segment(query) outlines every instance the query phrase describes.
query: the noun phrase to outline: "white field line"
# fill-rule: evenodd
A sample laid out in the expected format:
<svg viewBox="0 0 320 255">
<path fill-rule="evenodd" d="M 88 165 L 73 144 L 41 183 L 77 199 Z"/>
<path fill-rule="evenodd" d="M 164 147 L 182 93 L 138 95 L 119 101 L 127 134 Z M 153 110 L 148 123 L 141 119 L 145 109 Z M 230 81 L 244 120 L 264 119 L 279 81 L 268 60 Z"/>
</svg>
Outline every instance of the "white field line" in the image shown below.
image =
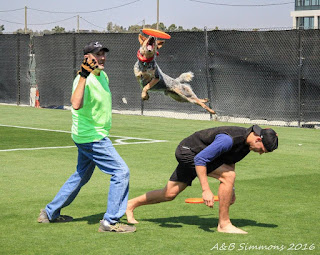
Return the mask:
<svg viewBox="0 0 320 255">
<path fill-rule="evenodd" d="M 74 148 L 77 146 L 63 146 L 59 147 L 46 147 L 30 148 L 22 148 L 10 149 L 0 150 L 0 152 L 4 152 L 17 151 L 25 151 L 38 150 L 53 149 L 59 149 L 70 148 Z"/>
<path fill-rule="evenodd" d="M 145 138 L 130 137 L 118 136 L 114 136 L 110 135 L 109 137 L 112 137 L 119 138 L 114 141 L 113 145 L 119 145 L 140 144 L 149 143 L 168 142 L 165 140 L 156 140 Z M 0 152 L 18 151 L 33 150 L 55 149 L 74 148 L 77 146 L 59 146 L 57 147 L 48 147 L 28 148 L 20 148 L 12 149 L 0 150 Z M 4 127 L 8 127 L 26 129 L 44 131 L 52 132 L 71 133 L 70 131 L 58 130 L 47 129 L 37 128 L 18 126 L 10 125 L 6 125 L 0 124 L 0 126 Z M 139 140 L 141 141 L 129 142 L 125 142 L 128 140 Z"/>
<path fill-rule="evenodd" d="M 18 126 L 10 125 L 6 125 L 0 124 L 0 126 L 5 127 L 19 128 L 22 129 L 37 130 L 42 131 L 57 132 L 68 133 L 72 133 L 69 131 L 58 130 L 46 129 L 36 128 L 28 127 Z"/>
</svg>

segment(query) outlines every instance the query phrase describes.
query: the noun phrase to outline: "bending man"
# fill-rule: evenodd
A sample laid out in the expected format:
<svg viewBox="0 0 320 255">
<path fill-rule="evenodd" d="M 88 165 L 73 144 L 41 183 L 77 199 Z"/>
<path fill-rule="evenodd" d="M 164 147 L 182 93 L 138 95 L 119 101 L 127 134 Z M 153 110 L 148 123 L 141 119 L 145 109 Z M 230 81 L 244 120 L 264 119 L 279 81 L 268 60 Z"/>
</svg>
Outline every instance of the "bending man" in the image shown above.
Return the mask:
<svg viewBox="0 0 320 255">
<path fill-rule="evenodd" d="M 139 222 L 135 220 L 133 212 L 135 208 L 139 206 L 164 202 L 171 201 L 188 186 L 191 186 L 193 180 L 198 176 L 202 189 L 202 197 L 205 204 L 209 207 L 213 207 L 214 200 L 214 196 L 209 186 L 207 176 L 218 179 L 220 183 L 218 191 L 219 201 L 219 221 L 217 230 L 220 232 L 243 234 L 248 233 L 232 225 L 229 215 L 229 206 L 235 202 L 235 197 L 234 184 L 236 175 L 235 172 L 235 163 L 241 161 L 251 150 L 260 154 L 274 151 L 278 146 L 278 138 L 276 132 L 272 129 L 261 129 L 257 124 L 247 129 L 242 127 L 230 126 L 212 128 L 199 131 L 181 141 L 177 148 L 175 153 L 178 165 L 167 184 L 163 189 L 150 191 L 138 197 L 129 200 L 126 213 L 128 222 L 134 224 Z"/>
</svg>

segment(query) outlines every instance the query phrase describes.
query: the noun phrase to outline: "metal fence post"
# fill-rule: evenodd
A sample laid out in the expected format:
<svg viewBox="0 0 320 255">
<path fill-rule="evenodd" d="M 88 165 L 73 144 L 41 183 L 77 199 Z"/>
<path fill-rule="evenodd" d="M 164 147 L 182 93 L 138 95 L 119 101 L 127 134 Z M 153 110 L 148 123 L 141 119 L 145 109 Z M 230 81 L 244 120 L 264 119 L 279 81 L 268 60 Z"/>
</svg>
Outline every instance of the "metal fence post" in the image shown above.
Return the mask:
<svg viewBox="0 0 320 255">
<path fill-rule="evenodd" d="M 73 35 L 73 46 L 72 44 L 73 48 L 73 67 L 74 71 L 72 79 L 74 79 L 75 75 L 76 77 L 77 71 L 77 59 L 76 44 L 76 36 L 74 32 Z"/>
<path fill-rule="evenodd" d="M 21 52 L 20 51 L 20 35 L 18 32 L 17 39 L 17 84 L 18 82 L 17 91 L 17 105 L 20 105 L 21 99 L 21 86 L 20 73 L 21 69 L 20 56 Z"/>
<path fill-rule="evenodd" d="M 141 115 L 143 115 L 144 109 L 144 101 L 141 97 Z"/>
<path fill-rule="evenodd" d="M 209 71 L 209 59 L 208 44 L 208 40 L 207 27 L 204 27 L 205 43 L 205 54 L 206 72 L 206 78 L 207 90 L 209 102 L 209 106 L 212 110 L 211 97 L 211 87 L 209 83 L 210 74 Z M 212 113 L 210 113 L 210 120 L 212 120 Z"/>
<path fill-rule="evenodd" d="M 301 33 L 301 29 L 299 26 L 298 33 L 298 51 L 299 57 L 298 74 L 298 127 L 301 127 L 301 113 L 302 115 L 301 108 L 301 89 L 302 71 L 303 62 L 302 51 Z"/>
</svg>

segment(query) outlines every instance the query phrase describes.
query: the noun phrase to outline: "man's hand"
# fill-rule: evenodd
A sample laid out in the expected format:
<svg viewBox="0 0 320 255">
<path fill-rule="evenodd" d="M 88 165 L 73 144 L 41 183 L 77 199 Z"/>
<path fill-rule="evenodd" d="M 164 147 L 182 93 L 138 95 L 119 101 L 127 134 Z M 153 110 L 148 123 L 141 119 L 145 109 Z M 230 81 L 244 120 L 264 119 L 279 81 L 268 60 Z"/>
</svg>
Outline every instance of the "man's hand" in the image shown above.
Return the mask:
<svg viewBox="0 0 320 255">
<path fill-rule="evenodd" d="M 90 73 L 98 67 L 98 66 L 95 60 L 93 59 L 91 60 L 86 57 L 81 65 L 79 72 L 78 70 L 78 75 L 79 73 L 81 77 L 86 78 L 90 75 Z"/>
<path fill-rule="evenodd" d="M 208 207 L 213 208 L 214 202 L 214 194 L 210 191 L 212 190 L 205 190 L 204 192 L 203 190 L 202 197 L 204 201 L 204 205 L 205 203 Z"/>
</svg>

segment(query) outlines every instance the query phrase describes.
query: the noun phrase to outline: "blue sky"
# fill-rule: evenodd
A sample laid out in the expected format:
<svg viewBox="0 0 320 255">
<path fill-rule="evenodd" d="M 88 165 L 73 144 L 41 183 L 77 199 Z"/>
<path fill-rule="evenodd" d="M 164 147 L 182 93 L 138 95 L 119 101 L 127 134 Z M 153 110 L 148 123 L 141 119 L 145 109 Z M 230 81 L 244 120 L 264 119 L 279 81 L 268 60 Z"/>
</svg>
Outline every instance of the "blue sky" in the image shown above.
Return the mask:
<svg viewBox="0 0 320 255">
<path fill-rule="evenodd" d="M 148 24 L 156 23 L 157 19 L 157 0 L 110 0 L 106 1 L 62 0 L 47 1 L 41 0 L 9 0 L 11 1 L 0 0 L 0 25 L 4 25 L 6 32 L 13 32 L 20 28 L 24 28 L 24 6 L 28 7 L 27 18 L 28 28 L 37 31 L 48 29 L 50 30 L 56 26 L 64 27 L 67 31 L 71 31 L 77 27 L 77 20 L 76 16 L 80 15 L 80 29 L 89 30 L 97 30 L 101 31 L 106 28 L 108 22 L 126 27 L 137 24 L 142 25 L 143 20 Z M 172 24 L 186 28 L 196 27 L 201 28 L 207 27 L 207 28 L 234 29 L 265 28 L 291 28 L 292 24 L 292 19 L 289 13 L 294 10 L 294 0 L 179 0 L 159 0 L 159 11 L 160 22 L 163 22 L 167 27 Z M 279 4 L 282 3 L 288 3 L 290 4 L 263 6 L 251 6 L 255 5 Z M 231 6 L 233 5 L 250 5 L 248 6 Z"/>
</svg>

